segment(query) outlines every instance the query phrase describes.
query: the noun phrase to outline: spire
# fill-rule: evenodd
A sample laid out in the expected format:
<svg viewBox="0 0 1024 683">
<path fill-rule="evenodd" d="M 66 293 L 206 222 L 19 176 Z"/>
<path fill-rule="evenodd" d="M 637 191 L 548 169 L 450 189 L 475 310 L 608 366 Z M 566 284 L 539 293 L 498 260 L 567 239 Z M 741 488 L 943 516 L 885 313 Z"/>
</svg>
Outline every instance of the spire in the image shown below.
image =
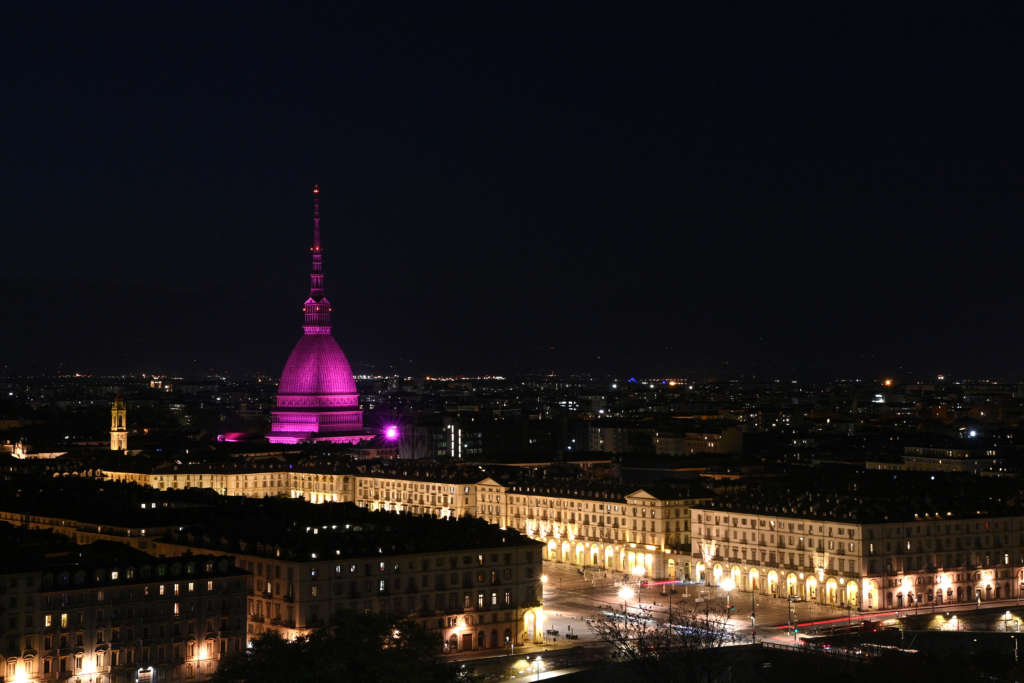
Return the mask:
<svg viewBox="0 0 1024 683">
<path fill-rule="evenodd" d="M 329 334 L 331 305 L 324 293 L 324 277 L 322 265 L 322 250 L 320 232 L 319 186 L 313 185 L 313 244 L 310 249 L 312 260 L 312 268 L 310 276 L 310 294 L 303 307 L 305 321 L 304 328 L 306 334 Z"/>
<path fill-rule="evenodd" d="M 314 234 L 314 242 L 313 247 L 314 251 L 319 251 L 321 246 L 320 239 L 320 228 L 319 223 L 320 219 L 319 208 L 319 189 L 318 185 L 314 185 L 313 190 L 313 212 Z"/>
<path fill-rule="evenodd" d="M 311 247 L 312 263 L 310 297 L 316 299 L 318 299 L 324 296 L 324 287 L 322 265 L 322 256 L 320 232 L 319 189 L 318 185 L 314 185 L 313 190 L 313 223 L 314 233 L 313 246 Z"/>
</svg>

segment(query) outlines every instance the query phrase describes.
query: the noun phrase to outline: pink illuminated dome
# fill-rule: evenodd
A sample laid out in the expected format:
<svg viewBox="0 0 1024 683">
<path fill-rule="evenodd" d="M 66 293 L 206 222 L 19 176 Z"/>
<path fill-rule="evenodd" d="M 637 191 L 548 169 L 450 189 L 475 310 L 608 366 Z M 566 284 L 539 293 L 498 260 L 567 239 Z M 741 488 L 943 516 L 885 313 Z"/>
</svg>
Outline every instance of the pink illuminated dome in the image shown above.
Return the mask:
<svg viewBox="0 0 1024 683">
<path fill-rule="evenodd" d="M 357 390 L 348 360 L 332 335 L 303 335 L 293 349 L 285 365 L 281 378 L 278 395 L 293 394 L 305 395 L 316 394 L 356 394 Z"/>
<path fill-rule="evenodd" d="M 363 431 L 362 418 L 356 386 L 348 360 L 331 333 L 331 304 L 325 295 L 319 220 L 319 189 L 314 187 L 314 240 L 311 248 L 312 264 L 309 295 L 302 306 L 304 317 L 303 334 L 291 352 L 283 370 L 278 391 L 276 407 L 272 414 L 272 428 L 267 437 L 270 442 L 290 444 L 321 441 L 337 443 L 355 443 L 374 436 Z"/>
</svg>

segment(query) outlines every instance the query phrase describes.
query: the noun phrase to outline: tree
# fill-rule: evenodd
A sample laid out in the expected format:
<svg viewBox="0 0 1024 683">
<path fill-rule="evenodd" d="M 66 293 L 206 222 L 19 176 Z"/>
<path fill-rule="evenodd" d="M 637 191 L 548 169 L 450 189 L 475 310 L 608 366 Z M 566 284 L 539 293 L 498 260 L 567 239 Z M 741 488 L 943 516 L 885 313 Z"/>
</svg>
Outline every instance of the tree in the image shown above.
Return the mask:
<svg viewBox="0 0 1024 683">
<path fill-rule="evenodd" d="M 275 632 L 267 632 L 253 642 L 252 647 L 223 661 L 213 679 L 215 683 L 241 682 L 250 683 L 304 683 L 340 681 L 377 681 L 381 683 L 396 683 L 415 680 L 427 683 L 456 683 L 469 680 L 463 669 L 442 659 L 437 634 L 429 632 L 417 623 L 384 615 L 344 611 L 337 614 L 330 625 L 291 641 L 284 640 Z"/>
<path fill-rule="evenodd" d="M 605 611 L 595 617 L 590 626 L 599 638 L 610 646 L 615 657 L 631 664 L 644 675 L 657 676 L 662 680 L 678 680 L 697 681 L 708 677 L 722 660 L 711 653 L 733 638 L 727 629 L 727 614 L 717 610 L 694 611 L 674 613 L 671 621 L 664 620 L 647 607 L 640 607 L 631 613 Z"/>
</svg>

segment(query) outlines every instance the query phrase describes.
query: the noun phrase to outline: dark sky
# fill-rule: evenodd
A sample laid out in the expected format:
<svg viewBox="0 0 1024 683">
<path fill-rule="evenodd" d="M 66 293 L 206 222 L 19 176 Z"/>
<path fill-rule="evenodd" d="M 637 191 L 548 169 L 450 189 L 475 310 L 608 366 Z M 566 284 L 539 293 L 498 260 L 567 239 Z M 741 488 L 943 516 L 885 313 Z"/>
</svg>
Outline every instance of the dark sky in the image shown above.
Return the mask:
<svg viewBox="0 0 1024 683">
<path fill-rule="evenodd" d="M 779 4 L 728 4 L 715 14 L 684 3 L 455 3 L 415 1 L 265 9 L 265 3 L 158 4 L 33 3 L 0 9 L 2 204 L 0 360 L 14 370 L 96 368 L 279 370 L 300 331 L 300 307 L 307 285 L 311 184 L 321 184 L 327 291 L 335 305 L 335 335 L 356 367 L 425 373 L 605 370 L 617 373 L 876 373 L 1024 374 L 1020 346 L 1022 207 L 1021 15 L 993 15 L 994 7 L 948 14 L 821 6 L 814 13 L 784 14 Z"/>
</svg>

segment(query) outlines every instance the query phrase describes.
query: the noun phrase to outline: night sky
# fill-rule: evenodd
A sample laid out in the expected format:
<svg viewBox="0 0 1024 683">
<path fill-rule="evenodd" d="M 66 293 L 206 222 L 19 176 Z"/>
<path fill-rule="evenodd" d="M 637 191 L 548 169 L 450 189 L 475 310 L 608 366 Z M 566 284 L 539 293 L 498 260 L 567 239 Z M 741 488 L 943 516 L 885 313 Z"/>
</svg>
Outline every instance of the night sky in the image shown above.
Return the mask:
<svg viewBox="0 0 1024 683">
<path fill-rule="evenodd" d="M 977 14 L 898 13 L 860 5 L 787 15 L 778 4 L 730 4 L 715 15 L 681 3 L 453 3 L 417 1 L 253 10 L 258 3 L 135 4 L 35 3 L 0 8 L 1 262 L 0 365 L 13 372 L 64 369 L 261 370 L 277 374 L 301 330 L 301 302 L 308 288 L 311 185 L 321 184 L 327 294 L 334 301 L 335 335 L 357 370 L 460 374 L 590 370 L 615 373 L 833 375 L 916 373 L 1021 375 L 1022 138 L 1020 17 L 977 6 Z"/>
</svg>

